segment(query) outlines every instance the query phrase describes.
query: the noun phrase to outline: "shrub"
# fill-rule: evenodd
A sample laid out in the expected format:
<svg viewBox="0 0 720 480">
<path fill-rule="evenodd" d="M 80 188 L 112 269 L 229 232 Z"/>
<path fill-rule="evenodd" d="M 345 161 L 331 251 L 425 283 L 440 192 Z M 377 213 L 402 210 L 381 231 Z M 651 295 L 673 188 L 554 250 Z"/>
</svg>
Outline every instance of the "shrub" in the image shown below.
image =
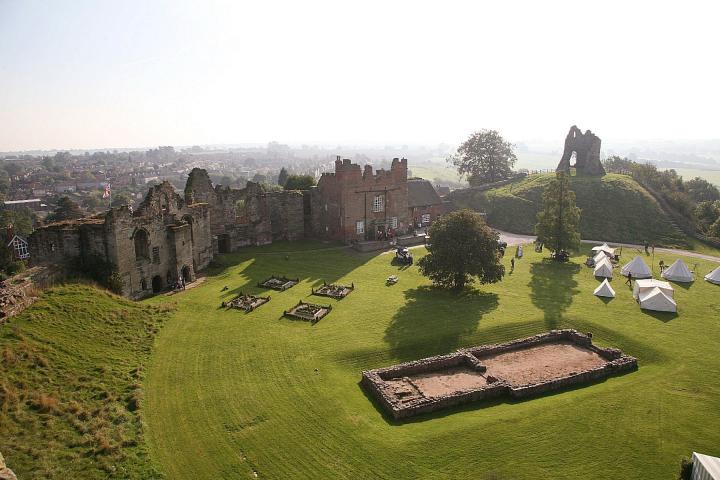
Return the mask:
<svg viewBox="0 0 720 480">
<path fill-rule="evenodd" d="M 26 269 L 25 263 L 22 261 L 12 261 L 5 267 L 5 271 L 7 275 L 12 276 L 16 274 L 21 273 Z"/>
<path fill-rule="evenodd" d="M 679 476 L 679 480 L 691 480 L 693 465 L 692 461 L 687 459 L 688 458 L 683 458 L 681 462 L 680 472 Z"/>
</svg>

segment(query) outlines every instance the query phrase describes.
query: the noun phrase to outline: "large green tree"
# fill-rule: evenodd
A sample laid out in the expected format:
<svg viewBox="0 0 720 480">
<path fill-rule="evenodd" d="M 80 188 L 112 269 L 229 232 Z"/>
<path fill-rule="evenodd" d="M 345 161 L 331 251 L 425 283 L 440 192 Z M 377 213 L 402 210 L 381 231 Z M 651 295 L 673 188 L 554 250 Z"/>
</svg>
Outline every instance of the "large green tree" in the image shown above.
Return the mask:
<svg viewBox="0 0 720 480">
<path fill-rule="evenodd" d="M 470 210 L 460 210 L 443 216 L 434 222 L 429 230 L 431 243 L 427 248 L 429 253 L 418 262 L 421 273 L 431 279 L 434 284 L 443 288 L 462 289 L 477 278 L 481 284 L 494 283 L 501 280 L 505 271 L 500 261 L 499 234 L 487 226 L 481 215 Z"/>
<path fill-rule="evenodd" d="M 310 175 L 289 175 L 284 185 L 284 190 L 309 190 L 312 186 L 316 185 L 315 178 Z"/>
<path fill-rule="evenodd" d="M 83 217 L 83 213 L 78 204 L 68 197 L 65 196 L 60 198 L 54 211 L 47 218 L 48 222 L 57 222 L 59 221 L 77 219 Z"/>
<path fill-rule="evenodd" d="M 549 183 L 542 194 L 543 209 L 538 214 L 538 222 L 535 229 L 539 241 L 558 254 L 572 250 L 576 250 L 580 244 L 579 224 L 581 211 L 576 205 L 575 194 L 570 188 L 569 176 L 562 172 L 558 172 L 556 178 Z M 562 258 L 560 255 L 555 258 Z"/>
<path fill-rule="evenodd" d="M 458 148 L 456 153 L 446 160 L 457 168 L 459 174 L 466 177 L 471 186 L 490 183 L 510 178 L 514 166 L 517 159 L 513 148 L 513 144 L 504 140 L 500 133 L 494 130 L 485 129 L 474 133 Z"/>
</svg>

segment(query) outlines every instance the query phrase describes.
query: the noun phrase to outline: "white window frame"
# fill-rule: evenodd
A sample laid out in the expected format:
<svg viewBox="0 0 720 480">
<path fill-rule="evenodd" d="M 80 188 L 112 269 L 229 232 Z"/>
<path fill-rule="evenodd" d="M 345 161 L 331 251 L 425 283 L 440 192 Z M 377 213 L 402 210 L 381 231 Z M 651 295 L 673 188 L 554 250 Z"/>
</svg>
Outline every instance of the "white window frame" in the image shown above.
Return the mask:
<svg viewBox="0 0 720 480">
<path fill-rule="evenodd" d="M 361 235 L 359 234 L 364 234 L 365 230 L 365 226 L 364 221 L 357 221 L 356 224 L 356 234 Z"/>
<path fill-rule="evenodd" d="M 396 229 L 398 228 L 398 217 L 392 217 L 391 220 L 391 228 Z"/>
<path fill-rule="evenodd" d="M 17 257 L 22 260 L 27 259 L 30 255 L 28 249 L 28 245 L 24 242 L 16 238 L 13 243 L 14 243 L 14 248 L 16 252 Z"/>
<path fill-rule="evenodd" d="M 429 224 L 431 220 L 431 215 L 428 213 L 424 213 L 426 214 L 422 214 L 421 220 L 423 225 L 425 224 Z"/>
<path fill-rule="evenodd" d="M 377 195 L 373 198 L 373 202 L 372 211 L 377 213 L 378 212 L 383 212 L 385 209 L 385 199 L 383 194 L 379 194 L 381 195 Z"/>
</svg>

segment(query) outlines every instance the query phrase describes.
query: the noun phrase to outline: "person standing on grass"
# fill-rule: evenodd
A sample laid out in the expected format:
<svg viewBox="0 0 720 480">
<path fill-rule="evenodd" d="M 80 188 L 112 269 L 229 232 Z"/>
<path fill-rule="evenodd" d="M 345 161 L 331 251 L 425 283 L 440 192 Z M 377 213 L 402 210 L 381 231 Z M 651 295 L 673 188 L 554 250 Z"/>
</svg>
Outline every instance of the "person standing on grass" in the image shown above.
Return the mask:
<svg viewBox="0 0 720 480">
<path fill-rule="evenodd" d="M 625 284 L 628 285 L 632 286 L 632 275 L 629 271 Z"/>
</svg>

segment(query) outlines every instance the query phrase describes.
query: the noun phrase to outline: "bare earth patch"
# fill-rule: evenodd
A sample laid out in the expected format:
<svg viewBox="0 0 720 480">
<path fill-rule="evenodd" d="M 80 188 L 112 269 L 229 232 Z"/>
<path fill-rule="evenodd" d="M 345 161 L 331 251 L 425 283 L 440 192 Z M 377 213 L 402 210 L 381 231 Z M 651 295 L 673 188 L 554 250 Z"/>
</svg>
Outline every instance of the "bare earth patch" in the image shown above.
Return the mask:
<svg viewBox="0 0 720 480">
<path fill-rule="evenodd" d="M 470 391 L 486 385 L 487 381 L 483 375 L 479 372 L 466 367 L 459 367 L 457 368 L 414 375 L 402 378 L 389 380 L 388 383 L 396 389 L 396 393 L 405 390 L 416 390 L 422 395 L 426 397 L 435 397 L 450 394 L 456 392 Z"/>
<path fill-rule="evenodd" d="M 511 385 L 521 385 L 534 384 L 595 368 L 603 365 L 608 362 L 595 352 L 570 342 L 559 342 L 561 343 L 544 344 L 507 352 L 478 357 L 487 368 L 488 373 L 506 381 Z"/>
</svg>

